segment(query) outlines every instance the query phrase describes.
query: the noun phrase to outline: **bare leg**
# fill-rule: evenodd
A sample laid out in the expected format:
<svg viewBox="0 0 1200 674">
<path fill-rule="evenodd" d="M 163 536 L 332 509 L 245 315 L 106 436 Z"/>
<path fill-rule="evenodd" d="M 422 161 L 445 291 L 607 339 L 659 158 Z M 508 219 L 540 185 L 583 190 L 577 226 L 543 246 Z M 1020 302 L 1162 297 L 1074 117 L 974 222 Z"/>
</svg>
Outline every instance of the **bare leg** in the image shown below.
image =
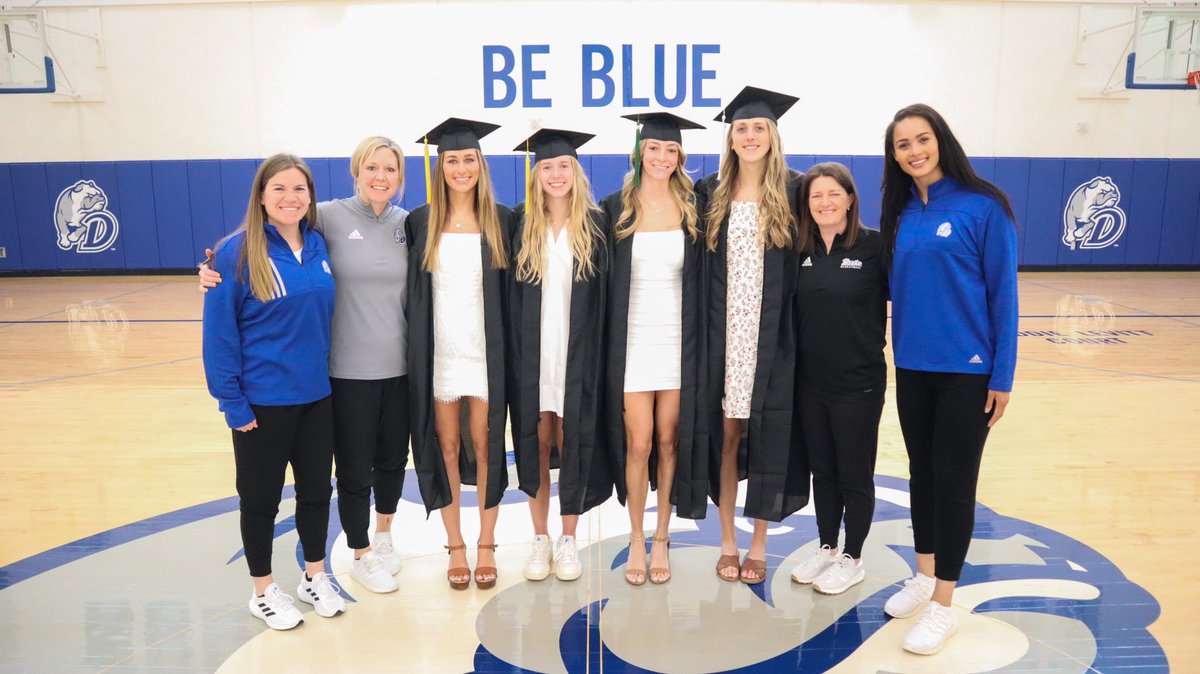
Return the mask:
<svg viewBox="0 0 1200 674">
<path fill-rule="evenodd" d="M 489 545 L 495 543 L 495 529 L 498 517 L 499 507 L 485 508 L 488 478 L 488 402 L 469 397 L 468 402 L 470 418 L 470 432 L 474 444 L 477 466 L 477 482 L 480 516 L 480 528 L 479 543 Z M 476 567 L 495 567 L 495 556 L 492 548 L 479 548 Z M 477 573 L 475 582 L 495 580 L 495 574 L 489 573 L 481 575 Z"/>
<path fill-rule="evenodd" d="M 529 498 L 529 508 L 535 535 L 548 535 L 548 519 L 550 492 L 550 480 L 549 467 L 551 448 L 551 442 L 554 420 L 558 417 L 551 412 L 540 412 L 539 417 L 538 429 L 539 473 L 540 477 L 538 490 L 535 496 Z"/>
<path fill-rule="evenodd" d="M 625 474 L 627 493 L 627 503 L 631 528 L 631 540 L 644 539 L 644 513 L 649 487 L 649 475 L 648 462 L 652 447 L 654 420 L 654 392 L 633 392 L 624 394 L 625 410 L 624 416 L 627 448 Z M 644 545 L 631 544 L 628 558 L 626 578 L 630 579 L 629 569 L 641 570 L 632 580 L 642 577 L 646 568 L 646 555 Z"/>
<path fill-rule="evenodd" d="M 439 511 L 447 534 L 447 542 L 452 547 L 464 544 L 461 529 L 460 504 L 461 500 L 461 478 L 459 468 L 460 434 L 459 418 L 461 401 L 446 403 L 435 401 L 434 405 L 435 419 L 435 430 L 447 472 L 451 493 L 451 503 Z M 468 567 L 466 550 L 461 548 L 450 552 L 449 559 L 449 568 L 461 568 Z M 469 574 L 451 576 L 449 580 L 458 583 L 469 582 Z"/>
<path fill-rule="evenodd" d="M 770 522 L 766 520 L 754 520 L 754 526 L 752 534 L 750 546 L 746 556 L 747 559 L 760 560 L 765 561 L 765 551 L 767 539 L 767 532 Z M 748 580 L 757 580 L 763 576 L 756 570 L 751 570 L 743 569 L 742 573 L 742 577 Z"/>
<path fill-rule="evenodd" d="M 658 441 L 658 478 L 657 501 L 658 509 L 655 535 L 655 539 L 666 539 L 669 535 L 669 529 L 672 512 L 671 496 L 677 461 L 677 436 L 679 421 L 680 392 L 676 389 L 655 392 L 655 430 Z M 657 540 L 652 543 L 649 566 L 653 568 L 670 568 L 668 546 L 663 542 Z M 651 578 L 652 582 L 664 582 L 670 578 L 670 573 L 655 573 Z"/>
<path fill-rule="evenodd" d="M 743 420 L 724 418 L 723 423 L 723 436 L 720 475 L 719 500 L 719 516 L 721 528 L 721 554 L 738 556 L 737 535 L 734 523 L 738 484 L 737 454 L 742 430 Z M 727 568 L 722 570 L 721 575 L 729 579 L 737 579 L 737 568 Z"/>
</svg>

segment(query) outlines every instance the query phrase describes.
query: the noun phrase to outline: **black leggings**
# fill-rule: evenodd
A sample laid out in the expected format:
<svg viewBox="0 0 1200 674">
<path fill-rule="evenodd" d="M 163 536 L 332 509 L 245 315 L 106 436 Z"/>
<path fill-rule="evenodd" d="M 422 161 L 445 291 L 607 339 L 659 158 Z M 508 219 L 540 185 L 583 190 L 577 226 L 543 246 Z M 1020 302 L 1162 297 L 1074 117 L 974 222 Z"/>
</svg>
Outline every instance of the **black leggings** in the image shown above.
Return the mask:
<svg viewBox="0 0 1200 674">
<path fill-rule="evenodd" d="M 984 413 L 988 392 L 989 375 L 928 372 L 896 368 L 898 414 L 909 458 L 911 514 L 916 553 L 935 554 L 935 577 L 943 580 L 958 581 L 974 529 L 976 491 L 983 448 L 988 434 L 987 423 L 991 415 Z"/>
<path fill-rule="evenodd" d="M 240 501 L 240 521 L 243 546 L 251 577 L 261 577 L 272 574 L 271 560 L 275 526 L 287 465 L 291 463 L 295 481 L 296 502 L 295 513 L 296 528 L 307 562 L 318 562 L 324 559 L 330 507 L 333 440 L 331 400 L 327 397 L 313 403 L 281 406 L 252 406 L 258 427 L 248 432 L 232 431 L 236 471 L 236 486 Z"/>
<path fill-rule="evenodd" d="M 334 420 L 338 509 L 342 528 L 346 532 L 348 547 L 356 550 L 369 547 L 370 501 L 372 487 L 375 494 L 375 510 L 383 514 L 394 514 L 401 496 L 409 447 L 409 398 L 407 377 L 403 376 L 380 380 L 358 380 L 331 378 Z"/>
<path fill-rule="evenodd" d="M 875 500 L 873 477 L 876 463 L 879 425 L 884 399 L 882 394 L 873 399 L 849 402 L 832 400 L 820 395 L 803 392 L 800 397 L 800 416 L 813 482 L 813 492 L 820 543 L 837 550 L 839 532 L 844 512 L 846 535 L 843 552 L 856 559 L 860 557 L 863 544 L 870 529 Z"/>
</svg>

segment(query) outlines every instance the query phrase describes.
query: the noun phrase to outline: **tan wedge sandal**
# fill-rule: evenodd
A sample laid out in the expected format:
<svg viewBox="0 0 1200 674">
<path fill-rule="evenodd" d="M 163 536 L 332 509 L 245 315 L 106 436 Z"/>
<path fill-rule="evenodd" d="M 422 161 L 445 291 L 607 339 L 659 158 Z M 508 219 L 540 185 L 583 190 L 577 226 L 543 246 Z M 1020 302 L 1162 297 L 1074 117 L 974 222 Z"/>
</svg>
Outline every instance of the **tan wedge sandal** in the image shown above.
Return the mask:
<svg viewBox="0 0 1200 674">
<path fill-rule="evenodd" d="M 477 588 L 483 590 L 491 589 L 495 586 L 498 577 L 497 568 L 494 566 L 477 566 L 474 577 Z M 493 554 L 499 545 L 494 544 L 477 544 L 477 550 L 491 549 Z M 491 575 L 490 579 L 483 577 Z"/>
<path fill-rule="evenodd" d="M 447 570 L 447 579 L 451 588 L 455 590 L 466 590 L 470 585 L 471 568 L 465 567 L 454 567 Z M 466 550 L 466 544 L 452 545 L 444 545 L 449 555 L 458 550 Z M 467 580 L 463 581 L 456 581 L 452 579 L 455 577 L 467 576 Z"/>
</svg>

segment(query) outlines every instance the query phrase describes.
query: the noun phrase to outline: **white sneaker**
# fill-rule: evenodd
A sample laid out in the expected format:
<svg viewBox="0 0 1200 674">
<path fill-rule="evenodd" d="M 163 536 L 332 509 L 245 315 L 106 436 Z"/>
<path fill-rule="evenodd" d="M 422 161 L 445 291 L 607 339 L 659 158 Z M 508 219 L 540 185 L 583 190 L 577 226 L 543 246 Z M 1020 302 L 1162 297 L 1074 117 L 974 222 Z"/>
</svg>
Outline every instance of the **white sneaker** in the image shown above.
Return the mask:
<svg viewBox="0 0 1200 674">
<path fill-rule="evenodd" d="M 865 571 L 862 564 L 846 554 L 842 554 L 813 581 L 813 589 L 820 593 L 832 595 L 841 594 L 853 586 L 865 580 Z"/>
<path fill-rule="evenodd" d="M 887 601 L 884 608 L 885 613 L 895 618 L 906 618 L 913 615 L 923 608 L 930 599 L 933 593 L 936 580 L 919 573 L 913 577 L 904 581 L 904 587 L 892 595 Z"/>
<path fill-rule="evenodd" d="M 536 535 L 532 547 L 530 557 L 524 568 L 523 574 L 526 579 L 533 581 L 543 580 L 549 576 L 551 569 L 551 543 L 548 535 Z"/>
<path fill-rule="evenodd" d="M 400 559 L 395 551 L 393 541 L 390 532 L 384 532 L 382 533 L 377 533 L 372 544 L 372 552 L 378 555 L 390 575 L 395 575 L 400 572 L 401 564 Z"/>
<path fill-rule="evenodd" d="M 956 632 L 958 624 L 954 609 L 931 601 L 913 628 L 908 632 L 903 645 L 904 649 L 915 654 L 930 655 L 937 653 L 951 636 Z"/>
<path fill-rule="evenodd" d="M 366 589 L 376 593 L 389 593 L 398 590 L 398 585 L 396 580 L 389 572 L 380 556 L 375 551 L 368 551 L 358 559 L 354 561 L 351 570 L 351 577 Z"/>
<path fill-rule="evenodd" d="M 281 590 L 276 584 L 272 583 L 267 587 L 263 597 L 258 597 L 252 590 L 252 596 L 248 604 L 251 615 L 264 621 L 272 630 L 286 630 L 291 629 L 303 622 L 303 617 L 300 611 L 295 607 L 293 598 Z"/>
<path fill-rule="evenodd" d="M 582 569 L 578 556 L 576 542 L 574 536 L 561 536 L 556 547 L 554 559 L 555 575 L 558 580 L 567 581 L 573 581 L 580 577 Z"/>
<path fill-rule="evenodd" d="M 793 569 L 791 577 L 794 582 L 802 584 L 809 584 L 834 563 L 837 558 L 833 549 L 827 545 L 823 545 Z"/>
<path fill-rule="evenodd" d="M 333 617 L 345 610 L 345 603 L 340 594 L 340 589 L 335 586 L 325 572 L 318 572 L 310 582 L 302 571 L 297 593 L 299 599 L 314 606 L 315 611 L 322 617 Z"/>
</svg>

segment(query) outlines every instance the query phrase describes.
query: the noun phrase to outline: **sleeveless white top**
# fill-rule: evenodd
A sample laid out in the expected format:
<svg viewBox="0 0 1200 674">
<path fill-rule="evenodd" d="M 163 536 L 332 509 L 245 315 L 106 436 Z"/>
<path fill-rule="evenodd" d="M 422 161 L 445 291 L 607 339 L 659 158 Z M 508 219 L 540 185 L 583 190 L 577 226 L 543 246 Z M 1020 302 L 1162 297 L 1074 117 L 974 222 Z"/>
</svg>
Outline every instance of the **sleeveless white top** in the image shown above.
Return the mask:
<svg viewBox="0 0 1200 674">
<path fill-rule="evenodd" d="M 443 233 L 439 244 L 438 270 L 432 273 L 433 318 L 434 322 L 434 363 L 433 386 L 435 399 L 440 402 L 453 402 L 463 397 L 472 397 L 487 401 L 487 370 L 483 296 L 483 271 L 481 255 L 481 235 L 477 233 L 453 234 Z"/>
<path fill-rule="evenodd" d="M 539 390 L 539 410 L 553 412 L 561 417 L 564 410 L 568 340 L 569 336 L 573 262 L 568 236 L 565 226 L 556 241 L 548 226 L 545 245 L 547 264 L 542 280 Z"/>
<path fill-rule="evenodd" d="M 684 232 L 680 229 L 659 232 L 636 232 L 633 236 L 632 248 L 624 392 L 675 390 L 681 387 L 681 345 L 682 277 L 684 258 Z"/>
</svg>

